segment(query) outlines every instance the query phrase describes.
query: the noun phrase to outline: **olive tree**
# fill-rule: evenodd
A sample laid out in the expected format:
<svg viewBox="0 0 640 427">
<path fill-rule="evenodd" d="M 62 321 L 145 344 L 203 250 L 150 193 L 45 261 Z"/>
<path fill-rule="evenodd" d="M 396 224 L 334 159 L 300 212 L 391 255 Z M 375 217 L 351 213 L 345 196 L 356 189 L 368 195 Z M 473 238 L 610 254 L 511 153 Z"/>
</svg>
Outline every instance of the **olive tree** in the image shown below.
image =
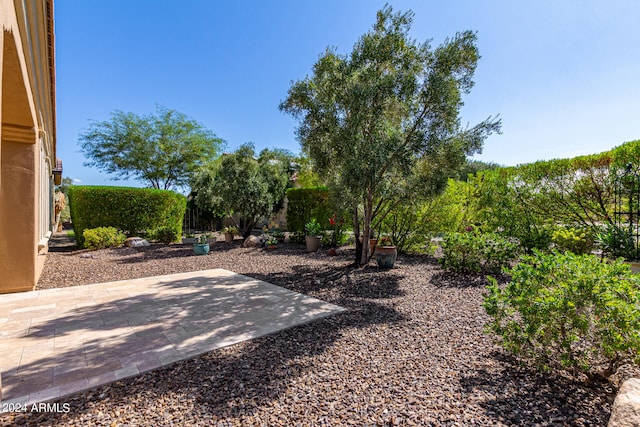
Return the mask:
<svg viewBox="0 0 640 427">
<path fill-rule="evenodd" d="M 373 221 L 380 221 L 399 196 L 412 194 L 402 184 L 421 163 L 426 170 L 431 159 L 447 160 L 445 167 L 464 163 L 467 156 L 479 152 L 487 135 L 500 129 L 500 121 L 491 117 L 472 127 L 462 127 L 459 112 L 462 105 L 462 95 L 468 93 L 474 84 L 473 76 L 479 56 L 476 44 L 476 35 L 470 31 L 459 33 L 432 50 L 428 42 L 418 43 L 408 36 L 414 13 L 394 13 L 389 5 L 377 12 L 377 20 L 372 29 L 362 36 L 348 55 L 339 54 L 335 49 L 328 48 L 314 65 L 312 75 L 293 83 L 285 100 L 281 102 L 280 109 L 300 119 L 297 135 L 304 151 L 312 160 L 319 173 L 329 183 L 342 189 L 352 208 L 357 242 L 362 231 L 363 244 L 357 243 L 356 262 L 362 266 L 369 262 L 369 241 Z M 446 185 L 446 175 L 431 167 L 430 176 L 442 183 L 434 187 L 441 189 Z"/>
</svg>

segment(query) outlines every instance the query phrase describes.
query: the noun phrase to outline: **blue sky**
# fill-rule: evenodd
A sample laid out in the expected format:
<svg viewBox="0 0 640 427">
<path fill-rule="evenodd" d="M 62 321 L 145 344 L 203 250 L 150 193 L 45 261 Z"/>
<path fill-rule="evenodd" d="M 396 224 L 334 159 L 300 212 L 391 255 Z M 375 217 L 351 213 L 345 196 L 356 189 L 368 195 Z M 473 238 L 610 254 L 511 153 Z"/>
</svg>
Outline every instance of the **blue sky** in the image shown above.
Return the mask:
<svg viewBox="0 0 640 427">
<path fill-rule="evenodd" d="M 55 2 L 57 80 L 58 156 L 64 160 L 64 174 L 84 184 L 141 185 L 135 183 L 109 180 L 109 176 L 82 165 L 86 160 L 79 151 L 78 136 L 93 120 L 107 120 L 114 109 L 144 114 L 154 112 L 156 103 L 189 115 L 227 141 L 227 152 L 246 142 L 253 142 L 257 149 L 278 147 L 300 152 L 294 133 L 297 121 L 277 109 L 292 82 L 304 78 L 327 46 L 335 46 L 341 54 L 350 52 L 356 40 L 374 24 L 376 11 L 384 6 L 385 1 L 239 1 L 185 0 L 180 2 L 160 0 L 60 0 Z M 636 30 L 640 15 L 640 2 L 633 0 L 543 0 L 524 2 L 508 0 L 431 0 L 423 1 L 389 1 L 396 11 L 414 10 L 415 16 L 411 36 L 420 42 L 431 38 L 433 47 L 459 31 L 476 30 L 481 57 L 475 76 L 476 85 L 466 98 L 461 117 L 472 125 L 491 115 L 500 114 L 504 133 L 487 138 L 481 159 L 508 165 L 601 152 L 631 140 L 640 139 L 640 31 Z"/>
</svg>

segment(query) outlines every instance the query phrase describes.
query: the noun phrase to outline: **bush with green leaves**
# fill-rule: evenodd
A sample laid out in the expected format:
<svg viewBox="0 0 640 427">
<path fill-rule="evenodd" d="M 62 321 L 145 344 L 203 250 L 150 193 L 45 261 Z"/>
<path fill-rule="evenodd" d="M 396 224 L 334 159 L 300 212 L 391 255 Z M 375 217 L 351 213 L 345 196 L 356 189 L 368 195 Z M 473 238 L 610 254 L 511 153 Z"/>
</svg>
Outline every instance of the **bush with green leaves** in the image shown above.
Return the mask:
<svg viewBox="0 0 640 427">
<path fill-rule="evenodd" d="M 565 227 L 559 227 L 552 232 L 552 241 L 556 249 L 560 252 L 564 252 L 568 251 L 577 254 L 583 254 L 590 253 L 594 246 L 594 241 L 589 230 L 583 228 Z"/>
<path fill-rule="evenodd" d="M 70 202 L 72 222 L 79 247 L 84 247 L 84 241 L 83 234 L 84 230 L 100 227 L 114 227 L 122 231 L 128 236 L 137 235 L 144 235 L 150 230 L 166 227 L 174 229 L 177 233 L 181 233 L 186 204 L 186 197 L 173 191 L 144 188 L 115 187 L 111 186 L 79 186 L 73 185 L 68 190 Z"/>
<path fill-rule="evenodd" d="M 497 272 L 518 257 L 518 245 L 514 242 L 494 233 L 478 233 L 471 230 L 463 233 L 448 233 L 444 238 L 442 243 L 443 257 L 441 261 L 443 267 L 453 272 L 462 273 Z"/>
<path fill-rule="evenodd" d="M 287 230 L 293 233 L 300 233 L 305 231 L 305 227 L 308 222 L 315 218 L 321 221 L 327 221 L 328 226 L 329 218 L 333 218 L 329 202 L 329 192 L 326 187 L 311 187 L 307 188 L 289 188 L 286 193 L 288 201 L 286 214 Z"/>
<path fill-rule="evenodd" d="M 511 269 L 511 281 L 503 290 L 493 278 L 483 304 L 491 319 L 487 326 L 487 330 L 499 336 L 505 349 L 518 356 L 535 361 L 540 369 L 563 369 L 576 373 L 585 373 L 590 380 L 602 380 L 614 374 L 621 365 L 630 362 L 640 363 L 640 278 L 632 274 L 628 266 L 619 261 L 603 262 L 593 255 L 578 255 L 568 252 L 563 254 L 556 251 L 545 253 L 537 251 L 533 255 L 522 257 L 521 262 Z"/>
<path fill-rule="evenodd" d="M 609 224 L 598 232 L 596 237 L 598 245 L 602 250 L 605 255 L 616 258 L 634 259 L 637 258 L 637 252 L 633 234 L 626 228 L 615 225 Z"/>
<path fill-rule="evenodd" d="M 181 236 L 181 232 L 174 227 L 160 227 L 160 228 L 153 230 L 150 234 L 152 238 L 163 243 L 167 244 L 175 242 L 179 240 Z"/>
<path fill-rule="evenodd" d="M 85 248 L 94 250 L 120 246 L 126 241 L 126 235 L 114 227 L 98 227 L 91 229 L 86 229 L 83 231 L 84 245 Z"/>
</svg>

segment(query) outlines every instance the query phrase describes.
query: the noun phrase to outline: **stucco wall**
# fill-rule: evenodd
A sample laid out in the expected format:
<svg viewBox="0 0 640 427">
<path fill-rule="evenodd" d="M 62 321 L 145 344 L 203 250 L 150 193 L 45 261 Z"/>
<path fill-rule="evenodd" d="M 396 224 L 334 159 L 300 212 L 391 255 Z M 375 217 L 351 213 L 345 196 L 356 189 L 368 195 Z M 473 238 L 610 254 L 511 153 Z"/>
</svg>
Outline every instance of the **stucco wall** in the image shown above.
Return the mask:
<svg viewBox="0 0 640 427">
<path fill-rule="evenodd" d="M 55 164 L 55 82 L 52 17 L 53 5 L 52 0 L 0 0 L 0 231 L 0 293 L 20 291 L 33 289 L 44 264 L 44 256 L 48 248 L 46 237 L 51 222 L 49 208 L 51 195 L 51 164 Z"/>
</svg>

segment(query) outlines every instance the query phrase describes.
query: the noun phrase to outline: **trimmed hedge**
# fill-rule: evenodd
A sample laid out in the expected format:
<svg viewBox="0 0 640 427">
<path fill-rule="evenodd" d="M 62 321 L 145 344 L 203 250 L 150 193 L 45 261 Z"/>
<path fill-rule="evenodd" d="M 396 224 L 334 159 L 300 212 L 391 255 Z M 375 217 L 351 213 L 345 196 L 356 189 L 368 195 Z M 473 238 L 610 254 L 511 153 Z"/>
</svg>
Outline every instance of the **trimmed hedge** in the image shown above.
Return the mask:
<svg viewBox="0 0 640 427">
<path fill-rule="evenodd" d="M 158 229 L 170 227 L 180 236 L 186 205 L 186 197 L 172 191 L 155 189 L 107 186 L 71 186 L 69 190 L 70 208 L 74 231 L 79 248 L 84 246 L 83 231 L 87 229 L 102 227 L 115 227 L 129 236 L 151 233 Z"/>
<path fill-rule="evenodd" d="M 309 187 L 307 188 L 291 188 L 287 190 L 286 194 L 288 201 L 286 214 L 287 228 L 288 232 L 300 233 L 304 233 L 306 223 L 315 218 L 325 229 L 329 224 L 329 219 L 332 215 L 329 203 L 329 193 L 326 187 Z"/>
</svg>

